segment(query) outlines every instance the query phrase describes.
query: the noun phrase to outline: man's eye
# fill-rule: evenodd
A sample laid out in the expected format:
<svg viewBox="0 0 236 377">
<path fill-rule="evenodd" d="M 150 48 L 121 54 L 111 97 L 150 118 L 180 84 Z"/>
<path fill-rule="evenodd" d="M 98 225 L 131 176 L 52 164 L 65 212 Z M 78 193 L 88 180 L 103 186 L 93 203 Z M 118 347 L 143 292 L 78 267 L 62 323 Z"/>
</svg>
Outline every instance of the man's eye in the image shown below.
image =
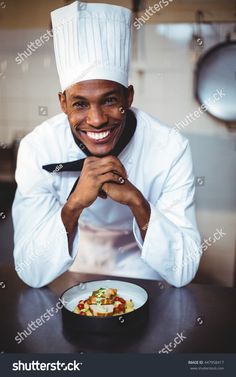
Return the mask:
<svg viewBox="0 0 236 377">
<path fill-rule="evenodd" d="M 87 107 L 87 103 L 85 102 L 79 101 L 81 102 L 78 102 L 74 104 L 73 105 L 74 108 L 79 109 L 83 109 Z"/>
<path fill-rule="evenodd" d="M 116 101 L 118 101 L 116 97 L 109 97 L 105 99 L 104 102 L 106 104 L 114 104 L 118 102 Z"/>
</svg>

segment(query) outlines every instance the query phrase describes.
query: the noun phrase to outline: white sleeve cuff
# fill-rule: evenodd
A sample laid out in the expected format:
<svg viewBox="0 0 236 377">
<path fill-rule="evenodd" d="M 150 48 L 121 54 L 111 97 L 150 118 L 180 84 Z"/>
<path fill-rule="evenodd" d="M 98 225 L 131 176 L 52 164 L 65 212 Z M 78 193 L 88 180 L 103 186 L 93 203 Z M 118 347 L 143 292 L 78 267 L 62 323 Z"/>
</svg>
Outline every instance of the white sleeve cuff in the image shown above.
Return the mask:
<svg viewBox="0 0 236 377">
<path fill-rule="evenodd" d="M 196 273 L 200 258 L 200 253 L 195 253 L 193 256 L 193 251 L 199 250 L 199 240 L 197 232 L 195 238 L 190 231 L 181 229 L 160 212 L 161 211 L 149 202 L 151 209 L 151 213 L 149 223 L 144 241 L 142 239 L 140 231 L 135 219 L 133 221 L 133 230 L 136 241 L 141 251 L 141 258 L 165 280 L 169 283 L 177 287 L 182 286 L 190 282 Z"/>
<path fill-rule="evenodd" d="M 70 268 L 77 254 L 79 245 L 79 227 L 77 227 L 71 247 L 71 254 L 69 249 L 67 235 L 64 225 L 61 218 L 61 208 L 48 222 L 46 226 L 45 225 L 37 238 L 34 238 L 25 245 L 19 242 L 16 246 L 15 251 L 15 267 L 18 274 L 25 283 L 33 287 L 41 287 L 46 285 Z M 21 253 L 21 250 L 27 248 L 27 253 Z"/>
</svg>

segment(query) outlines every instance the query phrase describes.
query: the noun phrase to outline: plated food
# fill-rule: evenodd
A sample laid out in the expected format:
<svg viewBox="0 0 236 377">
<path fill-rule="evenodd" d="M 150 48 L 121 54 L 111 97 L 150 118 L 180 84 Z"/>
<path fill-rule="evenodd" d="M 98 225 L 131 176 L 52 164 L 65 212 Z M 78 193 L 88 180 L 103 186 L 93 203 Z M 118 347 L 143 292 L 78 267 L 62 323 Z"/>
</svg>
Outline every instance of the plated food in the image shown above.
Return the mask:
<svg viewBox="0 0 236 377">
<path fill-rule="evenodd" d="M 74 313 L 84 316 L 101 316 L 105 317 L 110 316 L 114 316 L 128 313 L 134 311 L 134 304 L 132 299 L 126 300 L 118 295 L 117 289 L 113 288 L 100 288 L 97 290 L 93 291 L 91 295 L 86 299 L 79 301 L 74 310 Z"/>
<path fill-rule="evenodd" d="M 125 333 L 129 331 L 140 329 L 147 323 L 148 313 L 148 295 L 145 289 L 138 285 L 125 281 L 111 280 L 103 280 L 85 281 L 67 289 L 62 294 L 60 298 L 63 303 L 62 314 L 63 326 L 63 330 L 70 340 L 72 338 L 76 340 L 80 333 L 108 335 Z"/>
</svg>

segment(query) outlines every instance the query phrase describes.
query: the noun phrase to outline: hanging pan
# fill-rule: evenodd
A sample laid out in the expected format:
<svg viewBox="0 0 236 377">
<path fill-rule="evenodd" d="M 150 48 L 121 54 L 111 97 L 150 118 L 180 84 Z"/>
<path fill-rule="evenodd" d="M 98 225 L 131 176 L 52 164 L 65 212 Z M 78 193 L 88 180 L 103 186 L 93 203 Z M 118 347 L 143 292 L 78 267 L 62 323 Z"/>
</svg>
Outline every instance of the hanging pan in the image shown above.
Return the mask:
<svg viewBox="0 0 236 377">
<path fill-rule="evenodd" d="M 195 96 L 201 105 L 205 104 L 205 111 L 218 119 L 227 123 L 231 123 L 236 122 L 236 41 L 228 41 L 216 45 L 204 54 L 197 63 L 195 73 Z"/>
</svg>

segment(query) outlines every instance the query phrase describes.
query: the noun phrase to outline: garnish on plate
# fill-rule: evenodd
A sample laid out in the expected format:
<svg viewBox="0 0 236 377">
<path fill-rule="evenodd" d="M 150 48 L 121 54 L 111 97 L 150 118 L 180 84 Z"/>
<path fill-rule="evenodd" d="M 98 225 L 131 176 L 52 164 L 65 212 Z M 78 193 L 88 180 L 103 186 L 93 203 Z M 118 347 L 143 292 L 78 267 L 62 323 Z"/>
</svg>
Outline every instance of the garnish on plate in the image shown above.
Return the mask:
<svg viewBox="0 0 236 377">
<path fill-rule="evenodd" d="M 117 289 L 111 288 L 100 288 L 97 290 L 92 292 L 92 295 L 87 298 L 89 299 L 80 300 L 74 310 L 74 313 L 84 316 L 103 316 L 103 317 L 120 315 L 128 313 L 134 311 L 134 304 L 132 299 L 126 300 L 117 294 Z"/>
</svg>

